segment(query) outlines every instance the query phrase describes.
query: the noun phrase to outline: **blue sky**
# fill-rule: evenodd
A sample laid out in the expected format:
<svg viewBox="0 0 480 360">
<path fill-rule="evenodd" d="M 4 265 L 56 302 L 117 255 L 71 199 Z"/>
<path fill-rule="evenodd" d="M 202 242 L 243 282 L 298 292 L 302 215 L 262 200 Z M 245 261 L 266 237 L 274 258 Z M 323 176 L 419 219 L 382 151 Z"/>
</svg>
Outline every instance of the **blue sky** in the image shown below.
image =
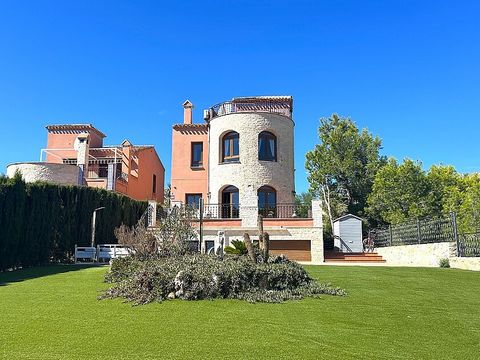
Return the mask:
<svg viewBox="0 0 480 360">
<path fill-rule="evenodd" d="M 304 154 L 318 142 L 317 129 L 320 118 L 335 112 L 351 118 L 383 139 L 383 153 L 401 159 L 405 157 L 422 160 L 426 168 L 432 164 L 453 164 L 460 172 L 480 171 L 479 137 L 480 133 L 480 3 L 476 1 L 202 1 L 195 2 L 183 1 L 35 1 L 1 0 L 0 5 L 0 129 L 1 135 L 0 172 L 4 172 L 8 162 L 38 160 L 40 149 L 46 146 L 45 125 L 63 123 L 91 123 L 107 134 L 106 144 L 116 144 L 127 138 L 136 144 L 154 144 L 167 170 L 166 178 L 168 183 L 171 158 L 171 125 L 182 121 L 182 102 L 188 98 L 195 104 L 194 120 L 201 122 L 202 109 L 236 96 L 289 94 L 294 96 L 296 181 L 298 193 L 308 188 L 304 166 Z"/>
</svg>

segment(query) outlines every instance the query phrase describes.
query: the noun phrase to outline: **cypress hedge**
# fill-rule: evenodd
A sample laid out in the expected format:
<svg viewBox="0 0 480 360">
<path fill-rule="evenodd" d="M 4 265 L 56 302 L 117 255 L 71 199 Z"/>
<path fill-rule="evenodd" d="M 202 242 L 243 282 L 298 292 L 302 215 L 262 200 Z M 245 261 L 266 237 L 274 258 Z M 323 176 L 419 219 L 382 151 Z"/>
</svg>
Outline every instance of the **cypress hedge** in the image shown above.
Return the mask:
<svg viewBox="0 0 480 360">
<path fill-rule="evenodd" d="M 114 229 L 122 224 L 130 226 L 135 224 L 147 208 L 147 203 L 133 200 L 125 196 L 105 190 L 75 186 L 63 186 L 47 183 L 35 183 L 27 184 L 18 175 L 11 179 L 0 177 L 0 271 L 13 268 L 33 266 L 54 262 L 68 261 L 73 255 L 75 244 L 82 246 L 89 246 L 91 239 L 91 221 L 93 209 L 104 206 L 104 210 L 97 212 L 96 231 L 96 243 L 116 243 Z"/>
</svg>

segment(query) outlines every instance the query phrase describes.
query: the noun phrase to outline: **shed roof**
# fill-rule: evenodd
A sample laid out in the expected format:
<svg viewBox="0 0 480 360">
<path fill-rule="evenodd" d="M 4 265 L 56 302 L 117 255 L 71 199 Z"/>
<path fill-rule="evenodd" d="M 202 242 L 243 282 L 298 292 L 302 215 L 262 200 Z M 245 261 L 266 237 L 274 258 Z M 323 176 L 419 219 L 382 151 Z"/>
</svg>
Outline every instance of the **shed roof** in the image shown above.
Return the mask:
<svg viewBox="0 0 480 360">
<path fill-rule="evenodd" d="M 351 214 L 348 214 L 344 215 L 334 220 L 334 223 L 340 221 L 344 220 L 348 218 L 353 218 L 357 219 L 361 221 L 363 221 L 363 219 L 355 215 Z"/>
</svg>

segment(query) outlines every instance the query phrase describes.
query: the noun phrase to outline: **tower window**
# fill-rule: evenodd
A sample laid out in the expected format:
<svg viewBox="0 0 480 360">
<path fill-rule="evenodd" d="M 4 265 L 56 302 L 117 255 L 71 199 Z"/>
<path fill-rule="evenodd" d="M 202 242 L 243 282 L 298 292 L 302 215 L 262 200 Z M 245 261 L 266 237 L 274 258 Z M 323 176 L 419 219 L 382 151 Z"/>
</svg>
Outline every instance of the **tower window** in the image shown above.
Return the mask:
<svg viewBox="0 0 480 360">
<path fill-rule="evenodd" d="M 264 131 L 259 134 L 258 143 L 258 156 L 259 160 L 270 161 L 277 161 L 277 141 L 276 137 L 272 133 Z"/>
<path fill-rule="evenodd" d="M 203 163 L 203 143 L 201 142 L 192 142 L 191 147 L 191 167 L 202 167 Z"/>
<path fill-rule="evenodd" d="M 157 179 L 155 174 L 153 174 L 152 177 L 152 193 L 155 194 L 156 192 Z"/>
<path fill-rule="evenodd" d="M 239 218 L 239 189 L 234 186 L 228 186 L 222 191 L 221 196 L 222 201 L 221 208 L 221 214 L 222 218 Z"/>
<path fill-rule="evenodd" d="M 277 210 L 276 193 L 275 189 L 269 186 L 262 186 L 258 191 L 258 207 L 259 213 L 266 217 L 276 217 Z"/>
<path fill-rule="evenodd" d="M 222 162 L 239 162 L 239 134 L 236 132 L 229 132 L 223 136 L 222 141 Z"/>
</svg>

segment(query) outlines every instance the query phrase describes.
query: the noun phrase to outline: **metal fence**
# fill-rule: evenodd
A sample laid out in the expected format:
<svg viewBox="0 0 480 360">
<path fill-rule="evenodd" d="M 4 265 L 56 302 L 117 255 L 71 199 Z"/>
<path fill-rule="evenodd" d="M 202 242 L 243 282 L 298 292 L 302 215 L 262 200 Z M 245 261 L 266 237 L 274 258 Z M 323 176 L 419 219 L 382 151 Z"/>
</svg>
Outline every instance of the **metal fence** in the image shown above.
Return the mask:
<svg viewBox="0 0 480 360">
<path fill-rule="evenodd" d="M 390 225 L 387 227 L 379 228 L 374 231 L 375 235 L 375 246 L 379 247 L 388 246 L 393 246 L 419 244 L 446 242 L 455 242 L 457 235 L 455 214 L 451 214 L 451 217 L 432 219 L 418 219 L 400 224 Z"/>
<path fill-rule="evenodd" d="M 455 213 L 450 213 L 450 216 L 444 218 L 426 219 L 416 219 L 403 223 L 375 229 L 372 231 L 374 239 L 375 247 L 395 246 L 447 242 L 456 242 L 457 255 L 463 257 L 473 257 L 480 256 L 480 233 L 460 234 L 458 232 L 457 221 Z"/>
<path fill-rule="evenodd" d="M 291 104 L 291 99 L 280 100 L 266 99 L 258 99 L 255 101 L 248 100 L 244 101 L 237 99 L 236 100 L 223 102 L 215 105 L 210 109 L 212 117 L 227 115 L 232 113 L 249 112 L 265 112 L 274 113 L 290 117 L 292 109 Z"/>
<path fill-rule="evenodd" d="M 480 233 L 470 233 L 468 234 L 459 234 L 458 239 L 458 243 L 457 248 L 458 256 L 465 257 L 480 257 Z"/>
<path fill-rule="evenodd" d="M 249 212 L 256 211 L 265 218 L 277 218 L 281 219 L 292 218 L 312 218 L 311 204 L 292 204 L 294 203 L 282 204 L 279 203 L 273 206 L 260 207 L 256 206 L 245 206 L 237 204 L 204 204 L 202 208 L 203 210 L 202 217 L 205 219 L 241 219 L 244 212 Z M 200 207 L 196 205 L 189 207 L 197 211 L 192 213 L 198 218 L 200 217 Z"/>
</svg>

